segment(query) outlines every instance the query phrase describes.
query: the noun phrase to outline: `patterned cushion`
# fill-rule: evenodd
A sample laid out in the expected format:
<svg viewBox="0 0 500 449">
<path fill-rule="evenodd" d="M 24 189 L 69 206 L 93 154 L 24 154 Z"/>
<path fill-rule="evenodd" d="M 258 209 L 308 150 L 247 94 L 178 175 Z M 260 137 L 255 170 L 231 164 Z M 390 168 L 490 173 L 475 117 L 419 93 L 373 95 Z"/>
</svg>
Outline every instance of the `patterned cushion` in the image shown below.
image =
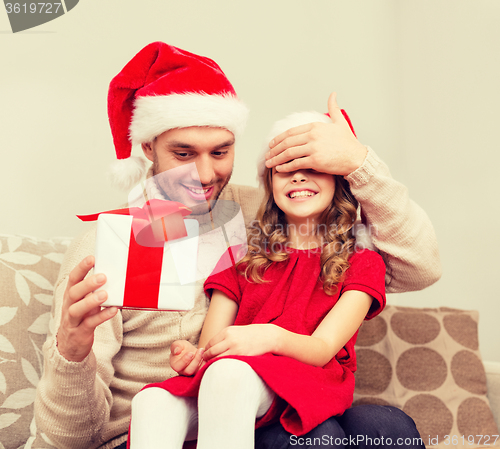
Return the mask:
<svg viewBox="0 0 500 449">
<path fill-rule="evenodd" d="M 389 306 L 376 318 L 363 324 L 360 330 L 356 347 L 358 359 L 354 405 L 366 403 L 387 404 L 401 408 L 413 418 L 427 447 L 446 448 L 499 444 L 498 431 L 486 396 L 487 392 L 486 376 L 478 346 L 478 312 L 445 308 L 433 309 L 424 309 Z"/>
<path fill-rule="evenodd" d="M 34 426 L 33 415 L 33 404 L 35 396 L 35 389 L 42 372 L 42 360 L 41 349 L 47 335 L 53 289 L 63 256 L 70 241 L 65 239 L 41 240 L 25 237 L 0 235 L 0 448 L 13 449 L 23 447 L 30 437 L 30 426 Z"/>
</svg>

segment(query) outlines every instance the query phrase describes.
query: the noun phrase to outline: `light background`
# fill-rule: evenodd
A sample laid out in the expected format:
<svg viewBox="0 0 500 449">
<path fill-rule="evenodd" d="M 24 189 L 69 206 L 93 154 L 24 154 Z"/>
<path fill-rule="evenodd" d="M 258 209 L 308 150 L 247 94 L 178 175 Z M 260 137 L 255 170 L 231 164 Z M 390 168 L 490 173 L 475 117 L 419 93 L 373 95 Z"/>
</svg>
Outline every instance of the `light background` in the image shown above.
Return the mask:
<svg viewBox="0 0 500 449">
<path fill-rule="evenodd" d="M 428 212 L 438 235 L 444 273 L 440 282 L 421 292 L 390 296 L 390 303 L 411 306 L 445 306 L 480 310 L 480 344 L 484 359 L 500 361 L 500 296 L 496 283 L 500 266 L 496 258 L 500 248 L 499 178 L 500 68 L 500 0 L 361 0 L 355 1 L 327 0 L 303 1 L 293 0 L 238 2 L 226 0 L 82 0 L 72 11 L 58 19 L 28 31 L 12 35 L 5 10 L 0 7 L 0 206 L 0 232 L 42 236 L 74 236 L 85 228 L 74 216 L 113 208 L 125 201 L 126 195 L 110 187 L 105 174 L 114 154 L 106 113 L 106 98 L 109 81 L 138 50 L 157 39 L 218 61 L 252 112 L 246 134 L 238 145 L 233 182 L 255 186 L 255 161 L 271 123 L 291 112 L 313 109 L 325 112 L 328 94 L 336 89 L 340 106 L 349 112 L 360 140 L 371 146 L 388 163 L 395 178 L 408 186 L 412 198 Z"/>
</svg>

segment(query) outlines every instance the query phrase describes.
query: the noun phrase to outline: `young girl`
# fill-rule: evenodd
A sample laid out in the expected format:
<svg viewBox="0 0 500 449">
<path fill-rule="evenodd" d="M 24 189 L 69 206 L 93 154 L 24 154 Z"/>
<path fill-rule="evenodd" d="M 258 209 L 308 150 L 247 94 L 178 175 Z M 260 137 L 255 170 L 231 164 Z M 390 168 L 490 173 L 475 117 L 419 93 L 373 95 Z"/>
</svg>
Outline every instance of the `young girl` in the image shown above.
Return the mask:
<svg viewBox="0 0 500 449">
<path fill-rule="evenodd" d="M 384 276 L 386 267 L 378 254 L 368 250 L 357 251 L 352 229 L 357 216 L 357 203 L 343 177 L 307 170 L 283 173 L 265 168 L 262 160 L 259 171 L 266 195 L 250 234 L 248 253 L 237 265 L 209 277 L 203 286 L 211 301 L 197 349 L 186 340 L 172 343 L 170 364 L 181 375 L 159 383 L 149 385 L 133 399 L 129 442 L 132 449 L 181 448 L 185 441 L 198 439 L 198 449 L 254 448 L 254 429 L 279 419 L 286 430 L 295 435 L 303 435 L 330 417 L 342 414 L 352 403 L 356 365 L 354 346 L 358 329 L 364 319 L 370 319 L 380 312 L 385 304 Z M 329 122 L 329 117 L 318 113 L 299 113 L 278 122 L 273 130 L 273 137 L 291 127 L 318 121 Z M 237 248 L 230 248 L 224 257 L 232 257 Z"/>
</svg>

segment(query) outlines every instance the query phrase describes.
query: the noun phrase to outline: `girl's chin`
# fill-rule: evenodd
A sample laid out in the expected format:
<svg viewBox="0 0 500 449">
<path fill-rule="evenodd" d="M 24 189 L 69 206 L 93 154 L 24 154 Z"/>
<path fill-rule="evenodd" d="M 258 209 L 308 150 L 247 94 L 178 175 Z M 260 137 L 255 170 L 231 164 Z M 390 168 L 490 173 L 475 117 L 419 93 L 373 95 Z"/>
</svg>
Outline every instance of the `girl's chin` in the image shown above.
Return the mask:
<svg viewBox="0 0 500 449">
<path fill-rule="evenodd" d="M 301 226 L 299 225 L 312 226 L 316 226 L 320 223 L 319 220 L 319 215 L 296 216 L 290 216 L 286 215 L 287 223 L 290 225 Z"/>
</svg>

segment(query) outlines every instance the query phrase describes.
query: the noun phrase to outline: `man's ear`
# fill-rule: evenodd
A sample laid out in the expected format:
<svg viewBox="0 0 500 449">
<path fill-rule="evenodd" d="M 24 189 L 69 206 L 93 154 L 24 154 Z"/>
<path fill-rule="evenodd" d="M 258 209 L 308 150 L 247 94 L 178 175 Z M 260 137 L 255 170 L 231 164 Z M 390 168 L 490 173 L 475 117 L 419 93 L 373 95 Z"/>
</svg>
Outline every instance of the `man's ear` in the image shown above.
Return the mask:
<svg viewBox="0 0 500 449">
<path fill-rule="evenodd" d="M 149 143 L 142 143 L 141 146 L 144 154 L 146 158 L 152 162 L 153 162 L 154 158 L 154 149 L 152 145 L 152 142 L 147 142 Z"/>
</svg>

